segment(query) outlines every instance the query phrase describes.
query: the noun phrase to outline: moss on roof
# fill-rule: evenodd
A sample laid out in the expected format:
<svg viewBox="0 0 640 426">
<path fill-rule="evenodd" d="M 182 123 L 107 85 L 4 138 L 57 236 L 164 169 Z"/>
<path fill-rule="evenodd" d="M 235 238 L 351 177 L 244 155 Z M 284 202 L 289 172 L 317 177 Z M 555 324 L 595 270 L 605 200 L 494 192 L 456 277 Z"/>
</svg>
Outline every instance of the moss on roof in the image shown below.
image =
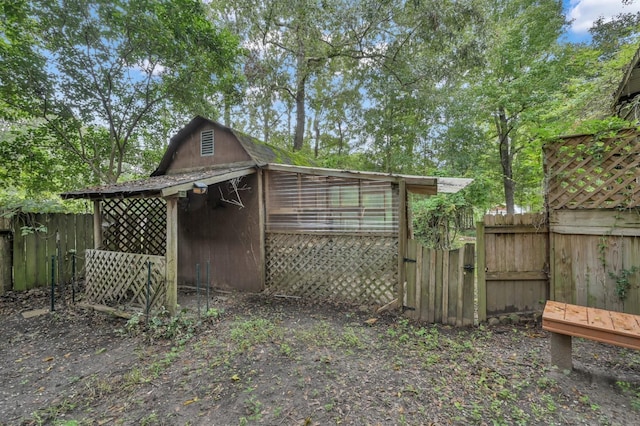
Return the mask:
<svg viewBox="0 0 640 426">
<path fill-rule="evenodd" d="M 230 129 L 240 142 L 246 151 L 257 165 L 265 165 L 269 163 L 273 163 L 288 164 L 302 166 L 314 166 L 313 162 L 303 154 L 298 152 L 293 152 L 283 148 L 277 147 L 261 141 L 253 137 L 233 129 Z"/>
</svg>

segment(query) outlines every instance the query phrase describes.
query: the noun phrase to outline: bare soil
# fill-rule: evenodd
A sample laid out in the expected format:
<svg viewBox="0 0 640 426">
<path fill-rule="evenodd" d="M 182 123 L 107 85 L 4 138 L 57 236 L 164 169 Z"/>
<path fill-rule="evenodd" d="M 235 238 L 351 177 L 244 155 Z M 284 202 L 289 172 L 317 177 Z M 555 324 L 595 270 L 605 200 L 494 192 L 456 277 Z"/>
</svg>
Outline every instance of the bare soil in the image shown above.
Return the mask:
<svg viewBox="0 0 640 426">
<path fill-rule="evenodd" d="M 194 295 L 181 295 L 184 312 L 172 319 L 156 315 L 146 325 L 143 316 L 128 321 L 68 304 L 26 320 L 20 313 L 49 306 L 46 293 L 38 290 L 25 293 L 11 293 L 0 298 L 0 425 L 251 425 L 401 425 L 498 424 L 625 425 L 640 424 L 640 353 L 580 339 L 574 340 L 574 372 L 563 372 L 550 367 L 549 335 L 534 323 L 460 329 L 413 323 L 395 312 L 376 316 L 369 308 L 269 298 L 258 295 L 216 294 L 209 301 L 209 312 L 205 312 L 206 300 L 200 299 L 201 313 L 198 317 Z"/>
</svg>

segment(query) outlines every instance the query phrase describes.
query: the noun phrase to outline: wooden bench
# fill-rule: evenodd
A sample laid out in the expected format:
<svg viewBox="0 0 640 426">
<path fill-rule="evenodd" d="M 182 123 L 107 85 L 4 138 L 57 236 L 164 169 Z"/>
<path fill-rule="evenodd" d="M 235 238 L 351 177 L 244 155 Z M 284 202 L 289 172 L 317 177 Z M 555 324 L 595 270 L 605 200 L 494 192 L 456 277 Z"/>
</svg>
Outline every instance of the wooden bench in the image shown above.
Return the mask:
<svg viewBox="0 0 640 426">
<path fill-rule="evenodd" d="M 551 356 L 552 364 L 560 368 L 569 370 L 573 369 L 571 352 L 572 348 L 572 336 L 580 337 L 614 345 L 635 349 L 640 349 L 640 316 L 594 308 L 580 306 L 553 301 L 547 301 L 542 318 L 542 328 L 551 332 Z"/>
</svg>

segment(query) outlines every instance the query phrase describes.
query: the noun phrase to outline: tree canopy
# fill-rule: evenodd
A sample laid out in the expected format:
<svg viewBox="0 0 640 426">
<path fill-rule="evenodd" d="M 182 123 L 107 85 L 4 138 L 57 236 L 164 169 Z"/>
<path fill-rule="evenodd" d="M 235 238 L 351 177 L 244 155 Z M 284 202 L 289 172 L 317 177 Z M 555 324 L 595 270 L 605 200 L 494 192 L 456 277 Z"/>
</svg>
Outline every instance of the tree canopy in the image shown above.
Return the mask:
<svg viewBox="0 0 640 426">
<path fill-rule="evenodd" d="M 2 113 L 16 133 L 12 138 L 4 140 L 2 153 L 21 164 L 24 173 L 30 157 L 39 157 L 30 161 L 37 173 L 50 176 L 51 190 L 62 189 L 53 183 L 61 170 L 48 168 L 48 162 L 67 164 L 66 177 L 87 183 L 112 183 L 125 174 L 143 173 L 159 156 L 146 153 L 161 151 L 166 141 L 167 132 L 176 128 L 176 118 L 194 114 L 216 115 L 218 108 L 214 96 L 226 82 L 235 78 L 241 52 L 236 36 L 215 26 L 207 17 L 203 3 L 191 0 L 152 1 L 140 0 L 103 1 L 66 0 L 51 2 L 10 1 L 4 4 L 2 59 L 0 75 L 3 104 Z"/>
<path fill-rule="evenodd" d="M 472 176 L 476 182 L 468 194 L 480 209 L 503 203 L 512 211 L 516 204 L 536 209 L 542 206 L 541 145 L 549 137 L 578 131 L 582 122 L 610 117 L 612 96 L 638 46 L 640 14 L 626 14 L 593 24 L 590 43 L 573 43 L 562 37 L 567 25 L 561 2 L 553 0 L 423 0 L 394 2 L 362 0 L 288 1 L 224 0 L 209 3 L 196 0 L 72 0 L 50 1 L 7 0 L 0 5 L 2 20 L 0 31 L 0 179 L 6 188 L 32 196 L 147 174 L 156 167 L 169 136 L 196 114 L 203 114 L 276 145 L 303 151 L 324 166 L 434 175 Z"/>
</svg>

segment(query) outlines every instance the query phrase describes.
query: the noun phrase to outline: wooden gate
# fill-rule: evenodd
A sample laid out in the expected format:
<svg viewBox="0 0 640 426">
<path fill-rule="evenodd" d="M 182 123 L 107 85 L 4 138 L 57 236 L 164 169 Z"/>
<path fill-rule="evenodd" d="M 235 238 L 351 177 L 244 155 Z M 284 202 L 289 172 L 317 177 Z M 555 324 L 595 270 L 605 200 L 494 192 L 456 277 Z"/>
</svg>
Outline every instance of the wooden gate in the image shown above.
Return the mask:
<svg viewBox="0 0 640 426">
<path fill-rule="evenodd" d="M 487 317 L 516 312 L 524 312 L 541 311 L 549 295 L 549 237 L 546 214 L 534 214 L 500 215 L 486 215 L 483 222 L 477 224 L 478 267 L 477 271 L 478 283 L 478 313 L 479 321 L 484 321 Z"/>
<path fill-rule="evenodd" d="M 473 325 L 475 308 L 474 301 L 474 244 L 465 244 L 464 248 L 448 251 L 441 251 L 425 248 L 414 240 L 409 240 L 405 259 L 406 277 L 406 295 L 405 306 L 409 317 L 416 320 L 460 326 Z"/>
</svg>

